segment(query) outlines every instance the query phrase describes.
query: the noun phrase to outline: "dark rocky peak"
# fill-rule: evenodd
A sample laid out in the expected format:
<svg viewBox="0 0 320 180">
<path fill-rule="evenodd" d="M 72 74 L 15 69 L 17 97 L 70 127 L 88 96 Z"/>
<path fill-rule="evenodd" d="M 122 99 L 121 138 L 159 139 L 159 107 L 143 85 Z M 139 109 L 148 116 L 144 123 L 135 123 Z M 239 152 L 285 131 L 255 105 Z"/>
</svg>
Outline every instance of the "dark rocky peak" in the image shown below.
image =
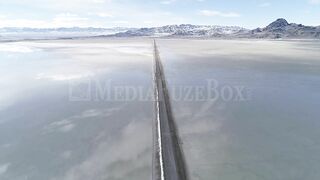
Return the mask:
<svg viewBox="0 0 320 180">
<path fill-rule="evenodd" d="M 281 18 L 279 19 L 278 19 L 267 26 L 266 29 L 280 29 L 285 27 L 289 25 L 290 25 L 285 19 Z"/>
</svg>

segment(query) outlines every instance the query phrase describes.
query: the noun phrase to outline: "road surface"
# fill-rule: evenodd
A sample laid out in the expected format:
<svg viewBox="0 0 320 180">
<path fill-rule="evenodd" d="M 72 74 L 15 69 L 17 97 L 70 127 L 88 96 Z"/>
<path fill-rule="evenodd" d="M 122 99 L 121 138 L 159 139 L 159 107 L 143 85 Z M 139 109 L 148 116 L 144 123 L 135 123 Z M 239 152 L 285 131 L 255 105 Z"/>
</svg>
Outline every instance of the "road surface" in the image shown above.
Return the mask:
<svg viewBox="0 0 320 180">
<path fill-rule="evenodd" d="M 153 180 L 186 180 L 187 178 L 186 168 L 185 164 L 182 150 L 180 144 L 178 134 L 172 113 L 169 95 L 167 87 L 164 73 L 157 46 L 156 41 L 154 41 L 154 75 L 155 97 L 155 104 L 156 120 L 154 124 L 154 147 L 153 170 Z"/>
</svg>

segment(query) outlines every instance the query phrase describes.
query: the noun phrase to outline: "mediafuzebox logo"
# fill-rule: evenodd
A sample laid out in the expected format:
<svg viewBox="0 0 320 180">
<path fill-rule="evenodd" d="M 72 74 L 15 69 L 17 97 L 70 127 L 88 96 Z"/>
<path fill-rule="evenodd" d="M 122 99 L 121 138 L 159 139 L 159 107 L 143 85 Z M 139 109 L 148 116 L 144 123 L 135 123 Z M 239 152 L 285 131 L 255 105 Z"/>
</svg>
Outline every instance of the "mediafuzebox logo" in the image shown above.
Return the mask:
<svg viewBox="0 0 320 180">
<path fill-rule="evenodd" d="M 69 100 L 74 102 L 81 101 L 154 101 L 154 88 L 152 84 L 148 87 L 144 85 L 118 85 L 116 81 L 108 80 L 104 81 L 88 78 L 87 79 L 77 82 L 70 81 L 69 86 Z M 220 84 L 218 80 L 212 79 L 206 79 L 202 85 L 173 85 L 167 88 L 170 93 L 170 99 L 173 101 L 184 101 L 188 102 L 213 101 L 238 102 L 249 101 L 252 97 L 252 93 L 251 89 L 244 86 L 236 85 Z"/>
</svg>

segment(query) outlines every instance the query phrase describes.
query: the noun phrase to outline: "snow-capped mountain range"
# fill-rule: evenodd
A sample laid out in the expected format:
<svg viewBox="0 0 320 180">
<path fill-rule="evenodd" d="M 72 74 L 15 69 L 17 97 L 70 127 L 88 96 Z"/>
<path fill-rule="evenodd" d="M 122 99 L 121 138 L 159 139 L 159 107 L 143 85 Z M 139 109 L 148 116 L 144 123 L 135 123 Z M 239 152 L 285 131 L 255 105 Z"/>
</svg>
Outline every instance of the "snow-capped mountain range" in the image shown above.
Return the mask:
<svg viewBox="0 0 320 180">
<path fill-rule="evenodd" d="M 242 38 L 275 39 L 280 39 L 278 38 L 287 39 L 320 39 L 320 26 L 315 27 L 311 26 L 305 26 L 301 24 L 289 23 L 284 19 L 280 18 L 270 24 L 264 28 L 259 28 L 252 30 L 247 29 L 235 26 L 201 26 L 185 24 L 183 25 L 175 25 L 159 27 L 151 28 L 144 28 L 131 30 L 115 34 L 114 36 L 121 37 L 144 36 L 159 37 L 157 36 L 174 37 L 193 37 L 216 38 Z"/>
<path fill-rule="evenodd" d="M 24 28 L 10 27 L 6 27 L 4 28 L 0 28 L 0 40 L 5 41 L 19 40 L 23 40 L 28 39 L 28 40 L 37 39 L 52 39 L 71 38 L 90 37 L 106 35 L 110 35 L 122 32 L 125 32 L 129 30 L 133 30 L 133 28 L 124 28 L 120 27 L 112 28 L 91 28 L 93 27 L 83 28 L 77 27 L 67 28 L 61 27 L 63 28 Z"/>
<path fill-rule="evenodd" d="M 228 35 L 232 34 L 241 33 L 249 31 L 249 30 L 241 27 L 233 26 L 219 26 L 199 25 L 184 24 L 180 25 L 168 25 L 166 26 L 149 28 L 145 28 L 130 30 L 126 32 L 117 33 L 115 36 L 119 37 L 138 36 L 151 36 L 155 37 L 174 36 L 178 37 L 181 36 L 203 37 L 219 37 L 224 35 Z"/>
<path fill-rule="evenodd" d="M 81 28 L 77 27 L 71 28 L 41 29 L 33 28 L 0 28 L 0 41 L 7 40 L 39 39 L 49 39 L 72 38 L 95 37 L 171 37 L 202 38 L 244 38 L 267 39 L 276 39 L 280 38 L 285 39 L 320 39 L 320 26 L 315 27 L 313 26 L 305 26 L 301 24 L 289 23 L 284 19 L 280 18 L 263 28 L 259 28 L 251 30 L 236 26 L 226 26 L 204 25 L 193 25 L 189 24 L 175 25 L 169 25 L 160 27 L 144 28 Z"/>
<path fill-rule="evenodd" d="M 107 32 L 117 32 L 126 31 L 130 29 L 128 28 L 119 27 L 113 28 L 96 28 L 90 27 L 86 28 L 74 27 L 68 28 L 64 27 L 58 28 L 27 28 L 7 27 L 3 27 L 5 28 L 0 28 L 0 33 L 9 32 L 98 32 L 102 33 Z"/>
<path fill-rule="evenodd" d="M 270 24 L 264 28 L 259 28 L 249 31 L 251 32 L 241 34 L 241 33 L 237 35 L 238 37 L 257 38 L 261 38 L 276 39 L 280 38 L 291 39 L 297 38 L 306 39 L 320 39 L 320 26 L 306 26 L 301 24 L 289 23 L 284 19 L 280 18 Z"/>
</svg>

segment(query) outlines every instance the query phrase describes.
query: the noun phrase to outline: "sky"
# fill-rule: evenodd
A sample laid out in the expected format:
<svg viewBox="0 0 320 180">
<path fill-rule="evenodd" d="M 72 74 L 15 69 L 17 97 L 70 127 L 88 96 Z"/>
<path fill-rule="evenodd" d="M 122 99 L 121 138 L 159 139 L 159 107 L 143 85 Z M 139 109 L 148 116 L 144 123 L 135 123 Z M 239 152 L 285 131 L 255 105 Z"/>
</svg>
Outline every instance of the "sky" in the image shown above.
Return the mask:
<svg viewBox="0 0 320 180">
<path fill-rule="evenodd" d="M 251 28 L 264 27 L 278 18 L 284 18 L 291 22 L 317 26 L 320 25 L 320 0 L 0 0 L 0 27 L 25 27 L 44 28 L 67 27 L 148 27 L 176 24 L 218 25 L 239 26 L 247 28 Z"/>
</svg>

